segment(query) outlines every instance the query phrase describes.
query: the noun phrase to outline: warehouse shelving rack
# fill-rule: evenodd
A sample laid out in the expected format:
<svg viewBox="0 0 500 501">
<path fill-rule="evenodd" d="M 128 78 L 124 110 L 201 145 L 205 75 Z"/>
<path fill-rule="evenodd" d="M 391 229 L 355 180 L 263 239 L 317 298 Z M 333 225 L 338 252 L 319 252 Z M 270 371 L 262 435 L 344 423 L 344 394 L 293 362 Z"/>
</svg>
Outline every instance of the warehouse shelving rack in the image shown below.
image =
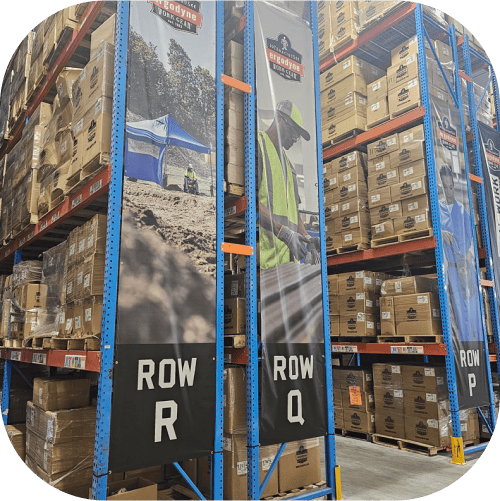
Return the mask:
<svg viewBox="0 0 500 501">
<path fill-rule="evenodd" d="M 247 348 L 226 350 L 226 361 L 234 363 L 246 364 L 247 384 L 247 437 L 248 471 L 248 499 L 260 499 L 269 479 L 277 465 L 287 443 L 282 443 L 264 480 L 260 485 L 259 470 L 259 413 L 258 404 L 259 384 L 258 380 L 259 346 L 257 339 L 257 268 L 256 257 L 254 253 L 246 257 L 246 328 Z M 255 88 L 254 15 L 254 4 L 252 0 L 244 3 L 244 20 L 239 23 L 240 31 L 243 26 L 244 64 L 244 83 L 250 86 L 244 98 L 245 142 L 245 196 L 227 204 L 225 209 L 226 215 L 235 216 L 245 214 L 245 245 L 256 250 L 256 230 L 257 217 L 255 175 L 256 155 L 255 124 L 256 102 Z M 326 299 L 327 294 L 326 259 L 324 209 L 320 203 L 320 220 L 322 271 L 323 311 L 325 348 L 326 388 L 328 419 L 325 441 L 326 479 L 327 486 L 300 494 L 290 499 L 312 499 L 326 495 L 330 499 L 340 499 L 340 471 L 336 465 L 335 454 L 335 441 L 333 417 L 333 396 L 328 308 Z M 314 43 L 314 56 L 316 109 L 320 110 L 319 61 L 317 38 L 317 2 L 309 1 L 310 17 Z M 321 140 L 321 120 L 318 112 L 316 123 L 317 136 L 318 178 L 322 177 Z M 318 183 L 320 201 L 323 196 L 322 183 Z"/>
<path fill-rule="evenodd" d="M 381 270 L 394 268 L 399 259 L 403 264 L 426 265 L 436 262 L 444 339 L 444 344 L 366 343 L 332 343 L 332 352 L 337 353 L 352 353 L 360 362 L 360 354 L 397 355 L 422 355 L 425 364 L 431 356 L 444 356 L 446 363 L 452 420 L 453 436 L 461 445 L 461 433 L 458 407 L 457 388 L 447 296 L 445 286 L 444 261 L 433 146 L 426 58 L 425 38 L 447 40 L 453 51 L 455 66 L 458 70 L 457 38 L 453 24 L 447 30 L 425 14 L 421 4 L 408 3 L 368 29 L 339 52 L 327 58 L 321 65 L 322 72 L 327 71 L 344 58 L 354 54 L 375 66 L 390 65 L 390 49 L 399 45 L 414 35 L 418 37 L 419 66 L 422 106 L 412 111 L 349 139 L 325 146 L 323 160 L 328 161 L 350 150 L 362 147 L 378 138 L 424 122 L 424 126 L 433 231 L 434 236 L 422 239 L 352 253 L 329 256 L 327 261 L 331 272 L 351 270 L 367 268 Z M 460 90 L 460 76 L 456 70 L 453 82 L 448 82 L 451 93 L 459 107 L 464 145 L 466 141 Z M 493 401 L 489 351 L 485 342 L 490 401 Z M 457 463 L 464 463 L 463 446 L 453 448 L 453 460 Z M 477 270 L 479 270 L 479 259 L 487 258 L 489 249 L 479 249 L 476 255 Z M 478 273 L 478 283 L 484 286 L 492 285 L 492 275 L 485 281 L 481 281 Z M 482 444 L 476 447 L 467 447 L 464 453 L 473 452 L 486 446 Z M 495 409 L 490 404 L 489 409 L 491 429 L 496 422 L 490 418 Z M 471 198 L 470 182 L 467 178 L 469 198 Z M 483 330 L 486 338 L 483 312 Z M 434 50 L 433 57 L 438 60 Z"/>
<path fill-rule="evenodd" d="M 108 219 L 101 347 L 100 351 L 26 349 L 22 348 L 0 348 L 0 358 L 5 359 L 1 406 L 3 421 L 7 424 L 12 362 L 31 363 L 56 368 L 76 369 L 99 373 L 92 499 L 106 499 L 110 429 L 111 403 L 112 396 L 117 294 L 122 191 L 128 33 L 130 5 L 128 1 L 118 1 L 115 65 L 115 83 L 113 92 L 112 165 L 106 168 L 40 220 L 35 227 L 29 229 L 0 250 L 0 272 L 11 273 L 13 265 L 24 259 L 35 259 L 45 250 L 65 240 L 73 228 L 82 224 L 98 213 L 107 213 Z M 224 215 L 222 195 L 217 198 L 217 271 L 216 406 L 214 448 L 211 460 L 211 499 L 222 499 L 223 401 L 223 251 Z M 1 154 L 8 153 L 20 138 L 25 123 L 51 90 L 59 73 L 67 64 L 106 3 L 94 1 L 90 3 L 81 20 L 37 92 L 24 117 L 14 125 L 10 139 L 2 147 Z M 224 95 L 222 81 L 224 67 L 223 60 L 223 2 L 219 0 L 217 4 L 216 90 L 217 102 L 216 122 L 217 134 L 217 193 L 222 194 L 224 187 L 223 173 L 224 129 L 223 103 Z M 200 499 L 205 498 L 177 462 L 173 464 Z M 226 252 L 230 252 L 234 249 L 229 246 Z"/>
<path fill-rule="evenodd" d="M 500 266 L 499 257 L 493 255 L 491 245 L 491 237 L 488 224 L 488 215 L 484 185 L 484 175 L 479 138 L 477 111 L 485 98 L 488 88 L 492 86 L 495 111 L 500 103 L 498 82 L 492 65 L 487 56 L 474 49 L 470 45 L 469 38 L 466 34 L 459 38 L 457 44 L 462 46 L 462 57 L 460 61 L 463 65 L 465 72 L 461 74 L 467 83 L 467 95 L 468 99 L 474 163 L 474 176 L 471 176 L 471 180 L 477 183 L 479 214 L 481 232 L 486 254 L 485 258 L 486 278 L 489 283 L 487 288 L 490 301 L 494 342 L 496 346 L 496 357 L 497 367 L 500 367 L 500 354 L 498 350 L 500 343 L 500 329 L 498 287 L 494 282 L 493 266 Z M 494 408 L 489 408 L 489 423 L 481 416 L 491 435 L 495 420 Z M 485 90 L 478 103 L 476 101 L 473 86 L 477 81 Z M 496 131 L 500 130 L 500 124 L 497 117 L 495 125 Z"/>
</svg>

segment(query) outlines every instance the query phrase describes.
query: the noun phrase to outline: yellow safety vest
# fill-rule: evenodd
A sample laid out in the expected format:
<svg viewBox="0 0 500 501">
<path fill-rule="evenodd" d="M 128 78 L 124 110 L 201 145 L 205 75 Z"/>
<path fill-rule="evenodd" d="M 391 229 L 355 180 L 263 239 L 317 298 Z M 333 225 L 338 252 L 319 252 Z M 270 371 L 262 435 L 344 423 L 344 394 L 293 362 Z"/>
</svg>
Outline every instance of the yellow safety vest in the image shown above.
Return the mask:
<svg viewBox="0 0 500 501">
<path fill-rule="evenodd" d="M 286 184 L 279 155 L 273 143 L 265 132 L 260 132 L 258 139 L 259 145 L 262 156 L 263 168 L 261 183 L 258 194 L 259 202 L 268 208 L 274 220 L 278 221 L 279 225 L 287 226 L 294 231 L 298 231 L 298 211 L 291 163 L 285 155 L 287 179 Z M 268 269 L 291 261 L 289 248 L 270 231 L 264 230 L 261 226 L 259 239 L 260 245 L 260 269 Z"/>
<path fill-rule="evenodd" d="M 196 179 L 196 175 L 194 171 L 190 172 L 187 169 L 185 172 L 185 177 L 188 177 L 192 179 Z"/>
</svg>

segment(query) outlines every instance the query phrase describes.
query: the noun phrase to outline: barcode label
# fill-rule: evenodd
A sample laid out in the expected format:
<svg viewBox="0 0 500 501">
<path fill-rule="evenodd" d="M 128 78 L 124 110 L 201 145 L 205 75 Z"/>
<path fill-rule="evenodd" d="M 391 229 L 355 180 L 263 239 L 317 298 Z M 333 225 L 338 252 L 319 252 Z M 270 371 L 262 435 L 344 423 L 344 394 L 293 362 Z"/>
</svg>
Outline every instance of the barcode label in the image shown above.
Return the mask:
<svg viewBox="0 0 500 501">
<path fill-rule="evenodd" d="M 71 206 L 72 209 L 79 205 L 82 201 L 82 195 L 80 194 L 72 201 Z"/>
<path fill-rule="evenodd" d="M 64 367 L 70 368 L 81 369 L 85 369 L 86 363 L 86 356 L 85 356 L 66 355 L 65 358 Z"/>
<path fill-rule="evenodd" d="M 100 189 L 101 189 L 102 185 L 102 180 L 100 180 L 94 184 L 90 187 L 90 195 L 94 194 L 95 193 Z"/>
</svg>

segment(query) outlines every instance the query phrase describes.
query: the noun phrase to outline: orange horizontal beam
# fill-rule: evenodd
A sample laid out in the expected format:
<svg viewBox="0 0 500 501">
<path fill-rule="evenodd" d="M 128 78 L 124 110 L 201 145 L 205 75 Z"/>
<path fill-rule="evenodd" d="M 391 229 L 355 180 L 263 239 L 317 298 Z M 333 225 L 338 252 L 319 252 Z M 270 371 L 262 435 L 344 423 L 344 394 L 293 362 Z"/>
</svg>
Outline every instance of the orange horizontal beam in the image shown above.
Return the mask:
<svg viewBox="0 0 500 501">
<path fill-rule="evenodd" d="M 254 255 L 254 250 L 252 247 L 244 245 L 224 242 L 221 245 L 221 252 L 241 255 L 250 256 Z"/>
<path fill-rule="evenodd" d="M 472 81 L 472 80 L 466 73 L 461 70 L 459 70 L 459 75 L 463 78 L 468 82 L 471 83 Z"/>
<path fill-rule="evenodd" d="M 480 177 L 469 173 L 469 177 L 471 181 L 482 184 L 483 183 L 483 179 Z"/>
<path fill-rule="evenodd" d="M 249 85 L 243 82 L 232 77 L 228 76 L 224 74 L 221 74 L 221 80 L 225 85 L 229 86 L 246 93 L 252 93 L 252 87 Z"/>
</svg>

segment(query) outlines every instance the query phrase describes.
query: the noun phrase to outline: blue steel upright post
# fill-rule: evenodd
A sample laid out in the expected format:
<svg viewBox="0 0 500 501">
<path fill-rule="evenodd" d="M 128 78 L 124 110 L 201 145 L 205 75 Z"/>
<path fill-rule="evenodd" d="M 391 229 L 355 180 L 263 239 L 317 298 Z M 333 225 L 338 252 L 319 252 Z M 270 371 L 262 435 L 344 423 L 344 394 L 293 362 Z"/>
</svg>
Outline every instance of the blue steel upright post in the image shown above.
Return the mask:
<svg viewBox="0 0 500 501">
<path fill-rule="evenodd" d="M 119 264 L 119 244 L 120 240 L 124 161 L 124 142 L 127 78 L 127 60 L 128 40 L 130 5 L 128 1 L 118 1 L 116 29 L 116 42 L 114 76 L 111 155 L 112 169 L 108 200 L 106 249 L 101 346 L 101 370 L 99 376 L 99 389 L 97 403 L 92 499 L 106 499 L 109 451 L 115 339 Z"/>
<path fill-rule="evenodd" d="M 493 261 L 488 221 L 488 216 L 484 186 L 483 171 L 481 155 L 481 148 L 479 140 L 479 131 L 476 110 L 476 106 L 473 85 L 473 77 L 470 47 L 467 33 L 464 35 L 463 54 L 465 71 L 471 80 L 467 82 L 467 88 L 471 128 L 473 136 L 472 140 L 474 160 L 474 171 L 476 176 L 483 179 L 483 183 L 478 183 L 477 187 L 478 193 L 478 201 L 481 232 L 483 244 L 486 252 L 486 257 L 485 262 L 487 279 L 492 281 L 494 286 L 488 288 L 488 292 L 491 306 L 491 312 L 493 332 L 495 341 L 498 348 L 500 330 L 499 319 L 498 299 L 496 294 L 495 279 L 493 268 Z M 494 397 L 492 389 L 491 370 L 489 360 L 489 350 L 486 350 L 490 403 L 488 410 L 489 418 L 489 423 L 493 429 L 496 424 L 496 415 L 494 407 Z M 485 332 L 485 345 L 488 346 L 487 337 Z M 500 355 L 497 348 L 497 360 Z M 492 82 L 494 79 L 494 74 L 492 73 Z M 478 103 L 478 107 L 482 103 Z"/>
<path fill-rule="evenodd" d="M 334 419 L 333 386 L 329 311 L 326 253 L 325 214 L 323 200 L 324 196 L 322 146 L 320 83 L 318 35 L 318 24 L 317 5 L 316 1 L 310 1 L 310 20 L 313 37 L 313 46 L 315 83 L 316 128 L 319 204 L 319 217 L 320 227 L 322 283 L 323 309 L 323 317 L 325 360 L 327 416 L 327 434 L 325 438 L 325 459 L 327 487 L 333 489 L 328 499 L 337 499 L 335 476 L 336 462 Z"/>
<path fill-rule="evenodd" d="M 224 303 L 223 295 L 224 281 L 224 259 L 222 249 L 222 244 L 224 240 L 224 188 L 223 184 L 224 178 L 224 87 L 221 77 L 224 71 L 224 7 L 223 0 L 217 0 L 216 7 L 216 212 L 217 216 L 216 229 L 217 240 L 216 244 L 217 258 L 216 283 L 216 378 L 216 405 L 214 447 L 214 452 L 211 459 L 211 500 L 223 500 L 223 397 L 224 347 L 223 343 L 224 325 L 223 313 Z"/>
<path fill-rule="evenodd" d="M 251 88 L 251 93 L 245 93 L 244 100 L 245 162 L 245 192 L 247 199 L 247 208 L 245 212 L 245 244 L 255 250 L 253 254 L 246 257 L 246 342 L 248 349 L 247 380 L 247 457 L 248 479 L 248 499 L 259 499 L 260 478 L 259 473 L 259 423 L 258 400 L 258 354 L 257 331 L 257 305 L 256 214 L 255 157 L 256 153 L 255 132 L 255 58 L 254 35 L 254 7 L 253 0 L 247 0 L 244 5 L 245 20 L 244 37 L 244 80 Z"/>
<path fill-rule="evenodd" d="M 452 334 L 447 290 L 442 237 L 436 174 L 435 157 L 432 124 L 426 55 L 424 17 L 421 3 L 417 4 L 415 12 L 416 30 L 418 42 L 418 56 L 422 103 L 425 109 L 424 122 L 425 142 L 430 199 L 433 231 L 436 242 L 435 254 L 436 260 L 436 269 L 438 281 L 440 306 L 443 335 L 447 350 L 445 358 L 452 424 L 453 438 L 461 440 L 461 432 L 454 355 L 452 341 Z M 454 448 L 452 452 L 458 452 Z"/>
<path fill-rule="evenodd" d="M 4 372 L 2 389 L 1 408 L 2 417 L 4 425 L 7 425 L 9 408 L 10 394 L 11 377 L 12 369 L 12 360 L 4 360 Z M 16 250 L 14 256 L 14 264 L 18 264 L 22 259 L 22 250 Z M 7 338 L 10 339 L 10 328 L 11 316 L 9 315 L 8 325 Z"/>
</svg>

